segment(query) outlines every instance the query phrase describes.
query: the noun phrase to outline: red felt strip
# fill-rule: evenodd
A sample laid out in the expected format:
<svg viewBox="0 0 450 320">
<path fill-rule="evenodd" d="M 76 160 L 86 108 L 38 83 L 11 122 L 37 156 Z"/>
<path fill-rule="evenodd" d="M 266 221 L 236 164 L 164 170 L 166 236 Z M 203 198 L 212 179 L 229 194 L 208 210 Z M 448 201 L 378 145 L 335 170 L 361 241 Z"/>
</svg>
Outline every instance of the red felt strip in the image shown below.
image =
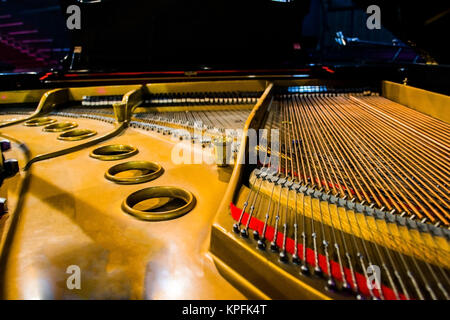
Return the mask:
<svg viewBox="0 0 450 320">
<path fill-rule="evenodd" d="M 360 292 L 366 296 L 370 296 L 370 294 L 365 276 L 355 272 L 356 281 Z M 249 228 L 257 231 L 262 234 L 264 222 L 254 217 L 252 217 L 250 221 Z M 335 261 L 330 260 L 330 266 L 333 278 L 342 281 L 339 264 Z M 381 289 L 386 300 L 396 300 L 395 294 L 391 288 L 381 285 Z M 242 211 L 232 203 L 230 204 L 231 214 L 234 220 L 239 221 Z M 306 250 L 306 260 L 308 264 L 315 266 L 314 251 L 308 247 Z M 319 262 L 319 265 L 326 275 L 328 273 L 325 255 L 319 254 L 318 258 Z M 266 230 L 265 237 L 268 241 L 272 241 L 274 237 L 275 231 L 274 227 L 267 225 Z M 291 254 L 295 253 L 294 252 L 295 241 L 291 238 L 286 238 L 286 250 Z M 349 268 L 343 267 L 347 282 L 354 288 L 354 284 L 351 276 L 351 272 Z M 277 239 L 277 245 L 282 248 L 283 236 L 282 232 L 278 232 Z M 245 212 L 241 221 L 242 225 L 246 225 L 249 217 L 248 213 Z M 303 245 L 298 243 L 298 253 L 301 259 L 303 259 Z M 373 289 L 373 294 L 379 298 L 379 294 L 378 289 Z M 402 294 L 399 295 L 402 300 L 406 300 L 406 297 Z"/>
</svg>

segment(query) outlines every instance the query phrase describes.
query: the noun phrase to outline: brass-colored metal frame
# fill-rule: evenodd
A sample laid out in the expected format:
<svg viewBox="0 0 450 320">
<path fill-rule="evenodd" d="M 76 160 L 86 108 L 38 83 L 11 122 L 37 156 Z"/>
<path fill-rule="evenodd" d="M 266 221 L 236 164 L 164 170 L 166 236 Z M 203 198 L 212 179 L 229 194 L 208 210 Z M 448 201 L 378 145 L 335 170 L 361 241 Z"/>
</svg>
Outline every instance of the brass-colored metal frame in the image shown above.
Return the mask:
<svg viewBox="0 0 450 320">
<path fill-rule="evenodd" d="M 61 105 L 73 101 L 80 101 L 84 95 L 111 95 L 124 94 L 122 102 L 114 105 L 114 110 L 116 121 L 116 126 L 111 132 L 99 137 L 74 146 L 48 153 L 36 156 L 29 161 L 23 170 L 28 170 L 34 163 L 48 159 L 54 158 L 80 150 L 97 144 L 114 137 L 121 133 L 127 128 L 132 109 L 135 105 L 139 105 L 142 101 L 142 86 L 134 85 L 129 85 L 125 86 L 98 87 L 76 88 L 72 88 L 60 89 L 62 90 L 66 90 L 65 96 L 59 97 L 59 101 L 55 96 L 55 93 L 52 93 L 53 100 L 57 100 L 59 102 L 46 111 L 49 112 L 57 105 Z M 44 110 L 39 108 L 34 114 L 41 114 Z M 43 97 L 40 104 L 45 104 L 46 101 L 42 102 Z"/>
<path fill-rule="evenodd" d="M 60 134 L 57 138 L 58 140 L 69 141 L 77 141 L 81 140 L 86 139 L 97 134 L 97 132 L 93 130 L 87 129 L 75 129 Z"/>
<path fill-rule="evenodd" d="M 42 129 L 42 131 L 47 132 L 60 132 L 67 131 L 74 128 L 78 127 L 78 124 L 74 122 L 57 122 L 59 123 L 50 124 L 46 126 Z"/>
<path fill-rule="evenodd" d="M 8 92 L 0 92 L 7 98 L 0 101 L 0 106 L 3 104 L 9 104 L 40 101 L 37 108 L 30 116 L 24 118 L 11 121 L 7 121 L 0 124 L 0 128 L 8 127 L 28 121 L 46 115 L 59 106 L 75 101 L 80 101 L 85 95 L 124 95 L 122 101 L 114 106 L 114 110 L 117 123 L 115 128 L 110 132 L 104 135 L 77 145 L 34 157 L 25 165 L 24 170 L 28 170 L 34 163 L 48 159 L 57 157 L 89 147 L 102 142 L 119 134 L 127 127 L 131 114 L 131 110 L 135 105 L 139 105 L 142 101 L 143 88 L 142 85 L 123 85 L 119 86 L 98 86 L 86 87 L 64 88 L 51 90 L 46 92 L 42 90 L 33 90 L 31 94 L 27 95 L 25 90 L 18 93 Z M 45 92 L 39 100 L 39 93 Z M 69 139 L 73 141 L 81 139 Z"/>
<path fill-rule="evenodd" d="M 52 119 L 47 117 L 43 117 L 39 118 L 35 118 L 28 120 L 24 122 L 24 125 L 30 127 L 45 126 L 56 123 L 57 121 L 56 119 Z"/>
<path fill-rule="evenodd" d="M 149 83 L 143 86 L 143 93 L 147 95 L 151 94 L 170 93 L 204 92 L 216 92 L 239 91 L 252 91 L 259 90 L 264 91 L 267 85 L 267 81 L 261 80 L 237 80 L 231 81 L 209 81 L 182 82 L 160 83 Z M 143 107 L 139 105 L 133 108 L 133 113 L 148 112 L 159 112 L 166 111 L 170 112 L 186 110 L 186 107 Z M 224 106 L 190 106 L 189 110 L 201 111 L 206 110 L 219 110 L 224 108 Z M 251 109 L 253 105 L 237 105 L 233 108 L 240 109 Z"/>
<path fill-rule="evenodd" d="M 19 104 L 38 103 L 42 97 L 49 89 L 35 89 L 33 90 L 24 90 L 4 91 L 0 92 L 1 97 L 0 102 L 0 106 L 8 104 Z"/>
<path fill-rule="evenodd" d="M 402 84 L 395 83 L 390 81 L 382 81 L 382 95 L 388 99 L 428 115 L 450 124 L 450 96 L 432 92 L 417 88 Z"/>
</svg>

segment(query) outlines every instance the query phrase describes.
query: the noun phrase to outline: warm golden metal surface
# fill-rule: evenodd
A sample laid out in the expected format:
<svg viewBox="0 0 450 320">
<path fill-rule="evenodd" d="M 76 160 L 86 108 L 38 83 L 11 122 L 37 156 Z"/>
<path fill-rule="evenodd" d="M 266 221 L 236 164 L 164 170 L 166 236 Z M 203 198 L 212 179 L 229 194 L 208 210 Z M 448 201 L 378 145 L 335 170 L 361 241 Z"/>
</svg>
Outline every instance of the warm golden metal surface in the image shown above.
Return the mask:
<svg viewBox="0 0 450 320">
<path fill-rule="evenodd" d="M 46 126 L 42 129 L 45 132 L 61 132 L 69 130 L 77 127 L 78 125 L 77 123 L 73 122 L 60 122 L 58 123 L 50 124 Z"/>
<path fill-rule="evenodd" d="M 187 82 L 161 83 L 152 83 L 145 85 L 147 91 L 152 94 L 163 93 L 171 93 L 194 92 L 212 92 L 247 91 L 253 91 L 257 90 L 264 91 L 267 85 L 267 82 L 262 80 L 248 80 L 244 81 L 240 80 L 241 81 L 209 81 Z"/>
<path fill-rule="evenodd" d="M 32 104 L 36 102 L 36 108 L 30 113 L 25 116 L 15 117 L 12 120 L 9 116 L 6 121 L 0 123 L 0 128 L 6 127 L 27 121 L 45 115 L 58 108 L 66 106 L 70 103 L 81 101 L 84 95 L 93 96 L 123 95 L 123 101 L 119 104 L 124 106 L 122 114 L 117 114 L 118 117 L 125 115 L 130 116 L 129 111 L 138 104 L 136 103 L 142 95 L 143 87 L 140 85 L 125 85 L 121 86 L 101 86 L 77 88 L 63 88 L 47 91 L 38 99 L 39 90 L 31 90 L 28 95 L 23 90 L 16 93 L 12 92 L 0 92 L 0 94 L 5 98 L 0 100 L 0 106 L 10 104 L 27 102 Z"/>
<path fill-rule="evenodd" d="M 51 118 L 45 117 L 41 117 L 43 118 L 37 118 L 29 120 L 24 123 L 25 126 L 31 127 L 48 125 L 56 122 L 57 120 Z"/>
<path fill-rule="evenodd" d="M 0 129 L 0 134 L 4 133 L 13 137 L 20 137 L 29 147 L 32 158 L 42 154 L 46 154 L 54 151 L 64 149 L 68 147 L 80 144 L 80 142 L 74 141 L 63 141 L 57 139 L 57 134 L 43 132 L 41 127 L 28 127 L 19 124 Z M 88 128 L 97 131 L 98 135 L 104 135 L 106 134 L 115 128 L 114 124 L 80 118 L 77 118 L 76 121 L 81 128 Z M 51 116 L 58 122 L 64 122 L 71 121 L 73 118 L 57 116 Z M 10 119 L 12 116 L 4 115 L 0 115 L 0 121 L 3 120 Z M 94 139 L 97 137 L 95 136 L 90 139 Z M 22 164 L 23 167 L 26 164 Z"/>
<path fill-rule="evenodd" d="M 22 90 L 8 91 L 0 92 L 1 97 L 0 101 L 0 105 L 10 103 L 38 103 L 41 98 L 48 90 L 46 89 L 38 89 L 34 90 Z"/>
<path fill-rule="evenodd" d="M 72 101 L 81 101 L 83 96 L 99 96 L 120 95 L 124 95 L 128 93 L 132 92 L 141 88 L 141 85 L 121 85 L 119 86 L 100 86 L 84 87 L 80 87 L 68 88 L 69 92 L 69 99 Z"/>
<path fill-rule="evenodd" d="M 93 136 L 97 134 L 97 132 L 91 129 L 76 129 L 60 134 L 58 137 L 59 140 L 68 141 L 74 141 L 83 140 Z"/>
<path fill-rule="evenodd" d="M 111 161 L 123 159 L 130 157 L 138 153 L 138 149 L 129 145 L 108 145 L 106 146 L 100 147 L 93 150 L 90 154 L 91 157 L 97 159 L 105 161 Z"/>
<path fill-rule="evenodd" d="M 382 86 L 382 95 L 388 99 L 430 116 L 450 124 L 450 97 L 446 95 L 436 93 L 413 87 L 407 85 L 399 84 L 389 81 L 383 81 Z"/>
<path fill-rule="evenodd" d="M 154 162 L 146 161 L 128 161 L 130 162 L 121 163 L 109 168 L 105 175 L 106 179 L 114 182 L 120 184 L 137 184 L 147 182 L 153 180 L 157 178 L 163 174 L 163 168 L 158 164 Z"/>
<path fill-rule="evenodd" d="M 216 163 L 219 167 L 223 167 L 227 166 L 230 162 L 231 156 L 231 145 L 232 141 L 220 138 L 216 139 L 214 139 L 213 143 L 214 147 L 214 151 Z"/>
<path fill-rule="evenodd" d="M 8 118 L 8 121 L 0 123 L 0 128 L 11 126 L 17 124 L 40 117 L 49 113 L 52 109 L 69 101 L 69 93 L 68 89 L 55 89 L 46 92 L 40 99 L 34 111 L 28 115 L 24 117 L 17 118 L 12 120 Z M 10 100 L 6 100 L 2 101 L 3 104 L 10 103 L 15 103 L 14 99 Z"/>
<path fill-rule="evenodd" d="M 66 299 L 70 298 L 171 299 L 240 299 L 244 297 L 220 276 L 210 258 L 206 255 L 209 241 L 209 228 L 229 179 L 227 172 L 220 170 L 214 165 L 175 165 L 171 160 L 171 151 L 175 142 L 156 133 L 132 129 L 128 129 L 125 133 L 107 143 L 126 144 L 132 142 L 141 151 L 135 160 L 157 160 L 165 168 L 165 174 L 156 180 L 140 186 L 126 185 L 120 186 L 104 179 L 103 174 L 110 166 L 111 162 L 103 162 L 89 157 L 92 148 L 37 163 L 31 167 L 30 186 L 26 195 L 12 244 L 8 251 L 7 265 L 2 277 L 4 298 L 47 298 Z M 143 187 L 158 186 L 177 186 L 190 191 L 195 195 L 201 194 L 194 209 L 190 213 L 172 221 L 148 222 L 139 220 L 125 213 L 121 208 L 121 203 L 129 194 Z M 34 128 L 14 126 L 1 130 L 18 131 L 28 140 L 33 155 L 54 148 L 59 141 L 52 135 L 30 131 L 25 134 L 21 130 Z M 66 289 L 66 268 L 71 265 L 79 265 L 82 271 L 82 287 L 80 291 Z M 93 120 L 79 119 L 80 125 L 96 129 L 107 125 Z"/>
</svg>

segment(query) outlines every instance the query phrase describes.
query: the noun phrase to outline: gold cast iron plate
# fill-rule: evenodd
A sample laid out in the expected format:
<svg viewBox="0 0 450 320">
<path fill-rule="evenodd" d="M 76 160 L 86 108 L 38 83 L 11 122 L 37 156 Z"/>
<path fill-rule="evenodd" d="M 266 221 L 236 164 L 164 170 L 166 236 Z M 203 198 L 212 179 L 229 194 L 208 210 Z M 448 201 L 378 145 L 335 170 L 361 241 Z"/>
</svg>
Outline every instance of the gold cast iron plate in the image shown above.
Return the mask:
<svg viewBox="0 0 450 320">
<path fill-rule="evenodd" d="M 90 157 L 101 160 L 106 161 L 118 160 L 127 158 L 132 156 L 138 153 L 138 149 L 129 145 L 117 144 L 113 145 L 109 145 L 97 148 L 90 153 Z"/>
<path fill-rule="evenodd" d="M 140 190 L 129 195 L 122 203 L 122 209 L 127 213 L 143 220 L 152 221 L 163 221 L 177 218 L 187 213 L 193 209 L 196 203 L 196 199 L 192 193 L 183 189 L 176 187 L 166 187 L 157 186 Z M 145 201 L 153 200 L 151 208 L 144 210 L 135 209 Z M 179 202 L 183 203 L 175 208 L 171 208 L 170 203 L 175 203 Z"/>
<path fill-rule="evenodd" d="M 97 133 L 96 131 L 88 129 L 73 129 L 75 130 L 68 131 L 59 135 L 58 138 L 59 140 L 70 141 L 75 141 L 85 139 L 92 136 L 96 135 Z"/>
<path fill-rule="evenodd" d="M 147 182 L 155 179 L 162 175 L 164 169 L 158 164 L 153 162 L 143 161 L 131 161 L 119 164 L 118 164 L 110 168 L 105 174 L 105 178 L 111 181 L 115 182 L 119 184 L 135 184 Z"/>
</svg>

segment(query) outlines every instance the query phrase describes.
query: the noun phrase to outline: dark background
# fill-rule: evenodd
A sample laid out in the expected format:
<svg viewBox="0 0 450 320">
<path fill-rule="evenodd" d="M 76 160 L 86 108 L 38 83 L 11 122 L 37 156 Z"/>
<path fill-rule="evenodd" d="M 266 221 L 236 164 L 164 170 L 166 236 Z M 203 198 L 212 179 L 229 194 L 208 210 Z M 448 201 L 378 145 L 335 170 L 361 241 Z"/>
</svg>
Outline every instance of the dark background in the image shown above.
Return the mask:
<svg viewBox="0 0 450 320">
<path fill-rule="evenodd" d="M 417 3 L 409 1 L 352 0 L 297 0 L 290 2 L 258 0 L 104 0 L 97 3 L 80 3 L 75 0 L 0 0 L 0 72 L 40 71 L 65 68 L 114 71 L 119 70 L 187 70 L 207 68 L 220 69 L 290 68 L 312 63 L 325 63 L 329 65 L 392 63 L 449 63 L 448 47 L 445 42 L 449 28 L 449 11 L 448 1 L 430 1 Z M 81 31 L 67 31 L 65 9 L 71 4 L 78 4 L 81 8 Z M 382 30 L 367 30 L 365 8 L 372 4 L 381 5 Z M 339 30 L 345 37 L 358 39 L 342 47 L 334 40 Z M 82 53 L 75 64 L 71 63 L 72 50 L 75 45 L 82 47 Z M 66 56 L 66 62 L 60 62 Z"/>
</svg>

